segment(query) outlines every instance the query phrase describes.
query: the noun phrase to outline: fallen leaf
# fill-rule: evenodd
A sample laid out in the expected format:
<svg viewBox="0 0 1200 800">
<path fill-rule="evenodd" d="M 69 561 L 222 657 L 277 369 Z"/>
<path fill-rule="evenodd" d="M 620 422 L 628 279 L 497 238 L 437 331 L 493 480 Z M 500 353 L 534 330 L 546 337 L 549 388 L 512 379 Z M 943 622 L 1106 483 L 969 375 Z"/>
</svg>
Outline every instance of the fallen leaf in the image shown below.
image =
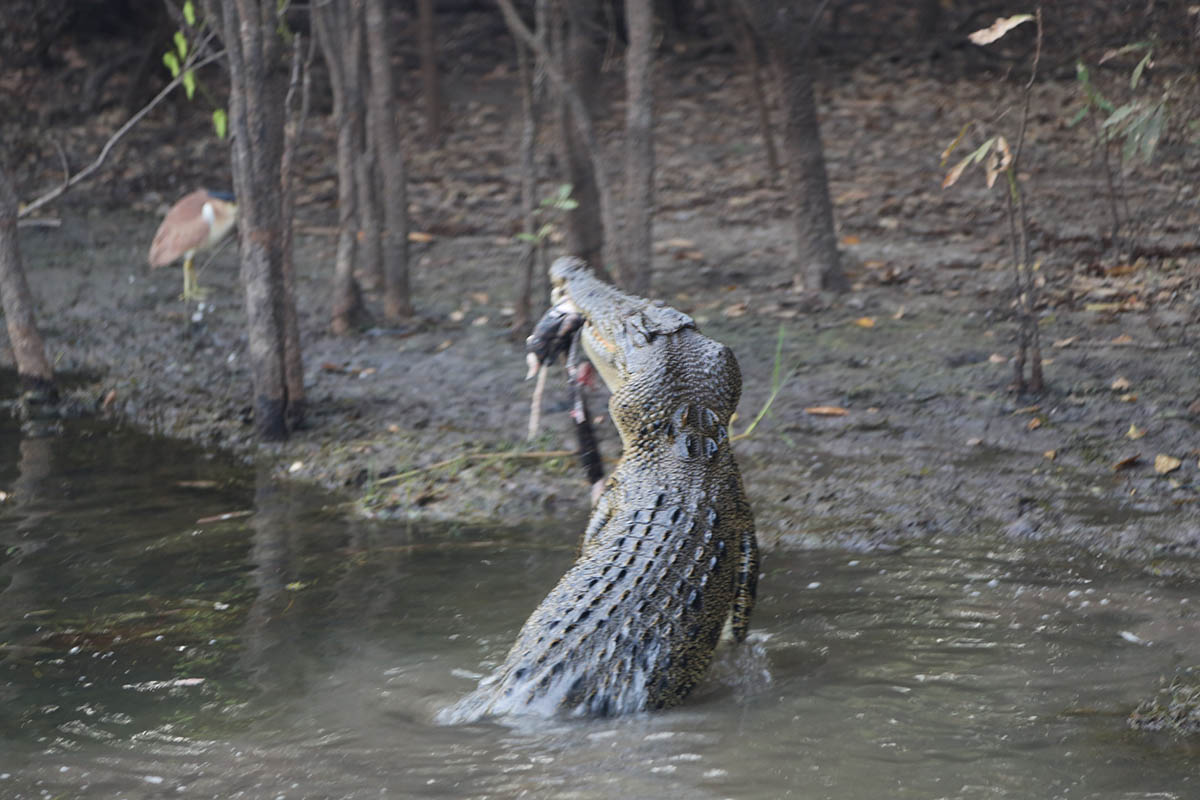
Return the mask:
<svg viewBox="0 0 1200 800">
<path fill-rule="evenodd" d="M 1117 302 L 1107 302 L 1103 303 L 1089 303 L 1084 306 L 1085 311 L 1094 312 L 1102 312 L 1117 311 L 1121 309 L 1121 304 Z"/>
<path fill-rule="evenodd" d="M 903 318 L 905 314 L 905 306 L 901 305 L 892 315 L 892 320 L 899 320 Z"/>
<path fill-rule="evenodd" d="M 1182 464 L 1182 460 L 1165 454 L 1156 454 L 1154 465 L 1155 472 L 1161 475 L 1170 473 L 1180 468 Z"/>
<path fill-rule="evenodd" d="M 485 316 L 480 316 L 472 321 L 471 325 L 475 327 L 481 327 L 489 323 L 489 317 Z"/>
<path fill-rule="evenodd" d="M 1041 427 L 1042 421 L 1040 417 L 1032 417 L 1028 422 L 1026 426 L 1027 430 L 1031 431 Z"/>
<path fill-rule="evenodd" d="M 966 444 L 971 447 L 977 447 L 981 445 L 983 440 L 977 437 L 973 437 L 966 440 Z"/>
<path fill-rule="evenodd" d="M 1140 461 L 1140 454 L 1134 454 L 1117 462 L 1111 467 L 1114 472 L 1130 468 Z"/>
<path fill-rule="evenodd" d="M 695 247 L 695 242 L 689 239 L 679 238 L 672 238 L 661 243 L 663 247 L 682 249 L 690 249 Z"/>
<path fill-rule="evenodd" d="M 1136 393 L 1127 393 L 1119 396 L 1118 399 L 1120 402 L 1127 403 L 1132 403 L 1137 401 L 1138 397 Z"/>
<path fill-rule="evenodd" d="M 1033 413 L 1040 411 L 1040 404 L 1036 404 L 1017 409 L 1012 412 L 1013 415 L 1017 415 Z"/>
<path fill-rule="evenodd" d="M 967 36 L 972 43 L 980 46 L 992 43 L 1001 38 L 1014 28 L 1026 22 L 1033 20 L 1034 16 L 1026 13 L 998 19 L 989 27 L 975 31 Z"/>
<path fill-rule="evenodd" d="M 1056 348 L 1066 348 L 1078 340 L 1079 336 L 1072 336 L 1066 338 L 1054 341 L 1052 346 Z"/>
<path fill-rule="evenodd" d="M 466 315 L 466 311 L 462 309 L 457 309 L 448 315 L 448 319 L 453 322 L 460 322 L 464 320 Z"/>
<path fill-rule="evenodd" d="M 1008 358 L 997 353 L 994 353 L 989 356 L 989 362 L 993 364 L 1003 364 L 1008 362 Z"/>
<path fill-rule="evenodd" d="M 875 320 L 870 317 L 862 317 L 855 320 L 854 323 L 860 327 L 867 328 L 873 328 L 875 325 Z"/>
<path fill-rule="evenodd" d="M 728 317 L 739 317 L 745 314 L 748 309 L 748 304 L 745 302 L 740 302 L 729 306 L 723 310 L 723 314 Z"/>
<path fill-rule="evenodd" d="M 409 242 L 418 243 L 428 243 L 433 241 L 434 237 L 432 234 L 421 232 L 409 232 L 407 237 Z"/>
<path fill-rule="evenodd" d="M 1139 428 L 1134 424 L 1131 424 L 1125 436 L 1131 440 L 1136 440 L 1146 436 L 1146 430 Z"/>
<path fill-rule="evenodd" d="M 436 352 L 441 352 L 449 348 L 453 345 L 453 340 L 447 339 L 439 343 L 435 349 Z"/>
<path fill-rule="evenodd" d="M 1126 333 L 1118 336 L 1111 340 L 1111 344 L 1124 345 L 1133 344 L 1135 339 Z"/>
<path fill-rule="evenodd" d="M 860 237 L 853 235 L 847 235 L 842 237 L 841 244 L 845 246 L 854 246 L 861 243 Z"/>
<path fill-rule="evenodd" d="M 804 409 L 807 414 L 818 416 L 845 416 L 849 413 L 847 409 L 835 406 L 812 406 Z"/>
<path fill-rule="evenodd" d="M 487 305 L 490 299 L 489 296 L 486 292 L 474 292 L 470 294 L 470 298 L 478 305 Z"/>
<path fill-rule="evenodd" d="M 1052 449 L 1044 451 L 1043 456 L 1048 460 L 1055 460 L 1057 455 L 1057 450 Z"/>
<path fill-rule="evenodd" d="M 1129 389 L 1132 385 L 1130 381 L 1123 376 L 1119 376 L 1114 379 L 1110 386 L 1113 391 L 1123 391 Z"/>
<path fill-rule="evenodd" d="M 215 488 L 219 485 L 216 481 L 210 480 L 183 480 L 176 481 L 176 485 L 183 488 L 202 489 L 210 489 Z"/>
</svg>

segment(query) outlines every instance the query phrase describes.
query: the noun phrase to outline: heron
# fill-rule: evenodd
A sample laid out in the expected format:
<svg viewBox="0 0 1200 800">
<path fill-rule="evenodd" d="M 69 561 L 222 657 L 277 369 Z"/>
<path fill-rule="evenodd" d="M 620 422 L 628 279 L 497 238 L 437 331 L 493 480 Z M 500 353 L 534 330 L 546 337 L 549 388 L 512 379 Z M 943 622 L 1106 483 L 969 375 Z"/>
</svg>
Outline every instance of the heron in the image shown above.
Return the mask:
<svg viewBox="0 0 1200 800">
<path fill-rule="evenodd" d="M 198 285 L 193 264 L 194 254 L 212 248 L 223 240 L 235 224 L 237 208 L 232 193 L 199 189 L 186 195 L 171 207 L 157 230 L 149 252 L 149 264 L 152 269 L 168 265 L 183 257 L 184 286 L 181 300 L 201 300 L 205 293 Z"/>
</svg>

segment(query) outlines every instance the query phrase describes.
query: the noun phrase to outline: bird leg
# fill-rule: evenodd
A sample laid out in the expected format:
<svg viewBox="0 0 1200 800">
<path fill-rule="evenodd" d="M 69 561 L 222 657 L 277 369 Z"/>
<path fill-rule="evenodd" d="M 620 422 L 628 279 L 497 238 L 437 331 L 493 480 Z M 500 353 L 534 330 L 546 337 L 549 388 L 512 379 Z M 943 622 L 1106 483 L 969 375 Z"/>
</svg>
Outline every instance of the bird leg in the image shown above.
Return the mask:
<svg viewBox="0 0 1200 800">
<path fill-rule="evenodd" d="M 194 264 L 193 256 L 189 254 L 185 258 L 183 266 L 183 291 L 180 299 L 184 301 L 199 301 L 204 299 L 209 292 L 199 287 Z"/>
</svg>

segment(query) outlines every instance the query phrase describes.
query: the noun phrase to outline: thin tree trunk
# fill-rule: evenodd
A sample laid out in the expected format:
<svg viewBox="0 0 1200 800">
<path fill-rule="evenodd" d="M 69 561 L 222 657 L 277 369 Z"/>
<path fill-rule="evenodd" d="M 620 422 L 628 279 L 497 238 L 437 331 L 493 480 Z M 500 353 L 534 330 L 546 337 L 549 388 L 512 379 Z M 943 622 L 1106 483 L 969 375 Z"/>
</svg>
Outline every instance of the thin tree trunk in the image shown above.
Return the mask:
<svg viewBox="0 0 1200 800">
<path fill-rule="evenodd" d="M 521 204 L 524 233 L 529 237 L 521 259 L 520 286 L 516 300 L 512 331 L 515 336 L 522 338 L 529 332 L 532 319 L 532 304 L 533 280 L 539 244 L 536 240 L 537 225 L 536 210 L 537 203 L 536 194 L 537 181 L 535 151 L 537 132 L 537 110 L 535 100 L 535 84 L 528 51 L 524 44 L 517 42 L 516 46 L 523 115 L 523 121 L 519 148 L 521 171 Z M 545 34 L 539 26 L 539 35 Z"/>
<path fill-rule="evenodd" d="M 230 113 L 234 184 L 239 206 L 239 236 L 241 251 L 241 279 L 245 290 L 248 327 L 248 350 L 253 383 L 253 406 L 256 432 L 264 439 L 286 438 L 288 397 L 284 364 L 284 305 L 282 204 L 280 197 L 283 142 L 283 110 L 279 100 L 286 95 L 287 79 L 279 54 L 280 39 L 276 32 L 276 4 L 270 0 L 221 0 L 222 14 L 231 78 Z"/>
<path fill-rule="evenodd" d="M 606 243 L 604 257 L 598 262 L 592 262 L 597 272 L 604 274 L 603 264 L 606 261 L 616 264 L 619 259 L 619 250 L 611 244 L 617 239 L 618 224 L 616 219 L 615 204 L 607 177 L 603 170 L 603 158 L 593 124 L 590 110 L 584 101 L 577 86 L 567 79 L 560 64 L 548 50 L 544 41 L 533 34 L 518 15 L 510 0 L 496 0 L 511 32 L 534 51 L 560 98 L 565 100 L 570 110 L 575 132 L 579 134 L 583 144 L 581 151 L 589 160 L 595 180 L 600 215 Z M 587 76 L 586 84 L 595 82 L 595 74 Z"/>
<path fill-rule="evenodd" d="M 356 142 L 354 163 L 359 225 L 357 233 L 361 247 L 360 272 L 364 287 L 371 291 L 384 289 L 383 236 L 379 191 L 377 144 L 368 124 L 364 123 Z M 358 85 L 353 93 L 358 96 L 357 106 L 366 109 L 367 123 L 372 112 L 363 101 L 364 87 Z"/>
<path fill-rule="evenodd" d="M 442 104 L 436 56 L 435 18 L 433 4 L 433 0 L 418 0 L 418 22 L 420 46 L 420 58 L 425 102 L 427 134 L 430 141 L 436 145 L 440 144 L 442 132 Z"/>
<path fill-rule="evenodd" d="M 565 245 L 568 251 L 590 263 L 606 278 L 619 261 L 605 250 L 606 242 L 617 243 L 617 230 L 607 230 L 603 224 L 596 170 L 584 136 L 574 122 L 569 97 L 560 92 L 557 141 L 564 177 L 563 182 L 572 185 L 572 198 L 579 204 L 564 219 Z M 596 0 L 565 0 L 565 32 L 556 37 L 559 41 L 555 51 L 561 72 L 577 93 L 583 107 L 593 116 L 595 111 L 598 83 L 595 78 L 600 72 L 601 52 L 590 29 L 596 16 Z M 556 33 L 563 29 L 555 24 Z"/>
<path fill-rule="evenodd" d="M 368 119 L 376 147 L 382 179 L 384 303 L 384 315 L 388 320 L 395 321 L 412 317 L 413 313 L 409 273 L 407 192 L 405 162 L 401 136 L 394 109 L 395 99 L 386 10 L 383 0 L 366 0 L 365 16 L 370 80 Z"/>
<path fill-rule="evenodd" d="M 284 303 L 284 366 L 288 398 L 287 421 L 290 430 L 303 425 L 306 409 L 302 356 L 299 337 L 299 328 L 295 300 L 294 234 L 293 226 L 295 197 L 292 172 L 296 154 L 303 132 L 307 114 L 313 46 L 310 38 L 308 57 L 301 57 L 303 38 L 298 33 L 293 40 L 292 69 L 285 106 L 285 136 L 281 167 L 281 191 L 284 253 L 282 259 L 285 296 L 289 299 Z"/>
<path fill-rule="evenodd" d="M 313 6 L 312 14 L 323 56 L 329 72 L 334 101 L 333 114 L 338 123 L 337 154 L 339 231 L 336 249 L 334 277 L 332 290 L 333 300 L 330 327 L 334 334 L 343 335 L 366 322 L 367 316 L 358 284 L 353 273 L 358 218 L 355 165 L 362 127 L 361 109 L 354 101 L 358 83 L 358 49 L 361 45 L 361 25 L 354 25 L 345 4 L 329 4 Z"/>
<path fill-rule="evenodd" d="M 655 168 L 653 126 L 654 120 L 652 76 L 653 0 L 626 0 L 625 9 L 629 44 L 626 53 L 626 159 L 625 172 L 626 220 L 623 231 L 625 253 L 622 259 L 622 282 L 634 294 L 649 295 L 652 267 L 652 236 Z"/>
<path fill-rule="evenodd" d="M 752 26 L 766 48 L 779 88 L 788 192 L 796 235 L 795 254 L 799 284 L 806 290 L 847 290 L 848 284 L 840 263 L 813 86 L 809 41 L 810 26 L 816 23 L 806 12 L 786 0 L 741 0 Z"/>
<path fill-rule="evenodd" d="M 14 189 L 6 172 L 0 167 L 0 299 L 22 391 L 32 390 L 42 392 L 54 397 L 56 393 L 52 368 L 46 356 L 44 343 L 36 325 L 33 300 L 26 278 L 19 248 L 17 221 L 18 201 Z"/>
<path fill-rule="evenodd" d="M 769 104 L 763 83 L 762 69 L 757 40 L 742 12 L 735 3 L 731 3 L 727 9 L 733 30 L 732 37 L 742 60 L 749 68 L 752 91 L 758 118 L 759 127 L 765 152 L 767 171 L 767 182 L 771 184 L 778 183 L 780 172 L 780 163 L 771 128 Z"/>
</svg>

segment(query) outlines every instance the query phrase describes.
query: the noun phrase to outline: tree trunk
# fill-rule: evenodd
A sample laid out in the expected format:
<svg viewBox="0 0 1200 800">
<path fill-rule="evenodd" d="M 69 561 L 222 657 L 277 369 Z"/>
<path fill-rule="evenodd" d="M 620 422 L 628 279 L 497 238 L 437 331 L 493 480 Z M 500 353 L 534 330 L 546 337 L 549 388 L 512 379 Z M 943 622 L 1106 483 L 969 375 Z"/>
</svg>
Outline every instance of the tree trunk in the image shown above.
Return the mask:
<svg viewBox="0 0 1200 800">
<path fill-rule="evenodd" d="M 308 58 L 303 59 L 301 54 L 303 38 L 298 34 L 294 37 L 292 69 L 285 105 L 285 135 L 281 166 L 281 192 L 284 253 L 282 259 L 285 301 L 284 308 L 284 357 L 285 379 L 288 395 L 287 421 L 289 429 L 295 429 L 303 424 L 306 410 L 302 356 L 299 337 L 299 327 L 295 302 L 294 234 L 293 227 L 295 196 L 292 174 L 295 157 L 302 136 L 307 115 L 312 46 L 310 41 Z"/>
<path fill-rule="evenodd" d="M 514 336 L 523 339 L 529 333 L 532 321 L 532 300 L 534 272 L 540 245 L 536 240 L 537 226 L 536 208 L 537 174 L 535 152 L 537 133 L 537 121 L 536 87 L 528 50 L 521 42 L 516 43 L 523 118 L 519 148 L 521 171 L 521 203 L 523 231 L 529 239 L 525 244 L 521 262 L 519 291 L 515 303 L 515 312 L 511 331 Z M 545 0 L 539 0 L 539 5 L 544 5 Z M 539 25 L 539 34 L 543 33 Z"/>
<path fill-rule="evenodd" d="M 652 267 L 652 235 L 655 162 L 654 158 L 652 65 L 653 15 L 652 0 L 625 0 L 628 41 L 626 56 L 626 158 L 625 179 L 626 219 L 623 228 L 624 256 L 622 260 L 622 282 L 633 294 L 649 295 Z"/>
<path fill-rule="evenodd" d="M 566 250 L 590 263 L 605 279 L 618 262 L 613 253 L 605 251 L 605 243 L 617 241 L 617 231 L 606 231 L 603 222 L 597 177 L 588 145 L 574 121 L 568 98 L 560 92 L 557 140 L 564 182 L 572 186 L 572 197 L 578 204 L 575 209 L 566 214 L 563 226 Z M 596 0 L 565 0 L 566 22 L 565 37 L 556 35 L 560 45 L 553 50 L 559 59 L 561 73 L 574 88 L 587 111 L 594 118 L 602 53 L 592 33 L 596 11 Z"/>
<path fill-rule="evenodd" d="M 357 196 L 358 222 L 357 236 L 360 246 L 360 274 L 364 287 L 371 291 L 382 290 L 384 285 L 384 270 L 382 236 L 383 226 L 378 187 L 378 161 L 375 142 L 368 126 L 363 124 L 360 135 L 356 137 L 354 158 L 355 186 Z M 367 108 L 363 102 L 364 86 L 355 87 L 356 105 L 360 108 Z"/>
<path fill-rule="evenodd" d="M 757 40 L 742 10 L 735 1 L 727 5 L 726 12 L 730 18 L 731 34 L 735 48 L 740 58 L 749 68 L 752 92 L 754 99 L 758 118 L 758 122 L 765 152 L 768 184 L 776 184 L 779 179 L 780 165 L 771 128 L 769 104 L 763 83 L 761 63 Z"/>
<path fill-rule="evenodd" d="M 382 180 L 384 297 L 384 316 L 392 322 L 412 317 L 413 313 L 409 274 L 407 191 L 404 153 L 395 111 L 395 99 L 386 10 L 384 0 L 366 0 L 365 16 L 370 78 L 368 118 L 376 148 Z"/>
<path fill-rule="evenodd" d="M 271 0 L 221 0 L 222 17 L 230 74 L 230 125 L 234 184 L 239 206 L 239 237 L 241 252 L 241 278 L 246 294 L 249 360 L 253 381 L 253 407 L 256 432 L 264 439 L 286 439 L 288 399 L 284 353 L 284 304 L 292 300 L 284 295 L 281 182 L 283 143 L 283 99 L 287 88 L 287 75 L 280 57 L 280 39 L 277 33 L 276 3 Z"/>
<path fill-rule="evenodd" d="M 433 0 L 418 0 L 418 22 L 420 45 L 420 56 L 426 115 L 427 136 L 434 145 L 440 144 L 442 132 L 442 104 L 436 57 L 435 36 L 435 19 L 433 5 Z"/>
<path fill-rule="evenodd" d="M 796 231 L 795 254 L 799 284 L 806 290 L 847 290 L 848 284 L 840 264 L 831 202 L 813 88 L 808 31 L 811 11 L 784 0 L 740 0 L 753 28 L 764 44 L 778 83 L 783 132 L 782 137 L 789 198 Z"/>
<path fill-rule="evenodd" d="M 355 165 L 363 124 L 360 104 L 356 103 L 359 82 L 358 69 L 362 26 L 356 23 L 351 11 L 344 2 L 313 5 L 312 16 L 322 53 L 328 69 L 333 96 L 333 114 L 338 126 L 337 151 L 339 229 L 332 291 L 333 301 L 330 328 L 335 335 L 343 335 L 366 323 L 368 317 L 353 270 L 358 224 Z"/>
<path fill-rule="evenodd" d="M 8 333 L 16 364 L 21 391 L 38 391 L 53 399 L 56 395 L 53 373 L 45 352 L 45 346 L 36 325 L 33 300 L 26 278 L 20 254 L 17 223 L 18 202 L 14 189 L 6 172 L 0 167 L 0 295 Z"/>
<path fill-rule="evenodd" d="M 546 46 L 546 42 L 531 32 L 517 12 L 511 0 L 496 0 L 512 34 L 537 54 L 545 74 L 549 79 L 560 99 L 566 103 L 573 123 L 573 133 L 578 134 L 581 146 L 578 152 L 582 158 L 588 159 L 598 200 L 600 223 L 592 232 L 602 231 L 607 244 L 604 250 L 605 257 L 591 263 L 597 273 L 606 275 L 603 265 L 606 260 L 616 263 L 619 259 L 619 249 L 611 244 L 618 239 L 615 206 L 611 188 L 603 169 L 603 158 L 592 121 L 592 114 L 581 93 L 581 87 L 589 87 L 597 82 L 594 74 L 585 74 L 578 84 L 568 79 L 560 62 Z M 576 197 L 580 207 L 567 217 L 568 224 L 575 224 L 584 203 Z M 548 26 L 553 34 L 558 25 L 552 24 Z M 572 2 L 592 2 L 592 0 L 572 0 Z M 568 231 L 568 244 L 571 238 Z"/>
</svg>

